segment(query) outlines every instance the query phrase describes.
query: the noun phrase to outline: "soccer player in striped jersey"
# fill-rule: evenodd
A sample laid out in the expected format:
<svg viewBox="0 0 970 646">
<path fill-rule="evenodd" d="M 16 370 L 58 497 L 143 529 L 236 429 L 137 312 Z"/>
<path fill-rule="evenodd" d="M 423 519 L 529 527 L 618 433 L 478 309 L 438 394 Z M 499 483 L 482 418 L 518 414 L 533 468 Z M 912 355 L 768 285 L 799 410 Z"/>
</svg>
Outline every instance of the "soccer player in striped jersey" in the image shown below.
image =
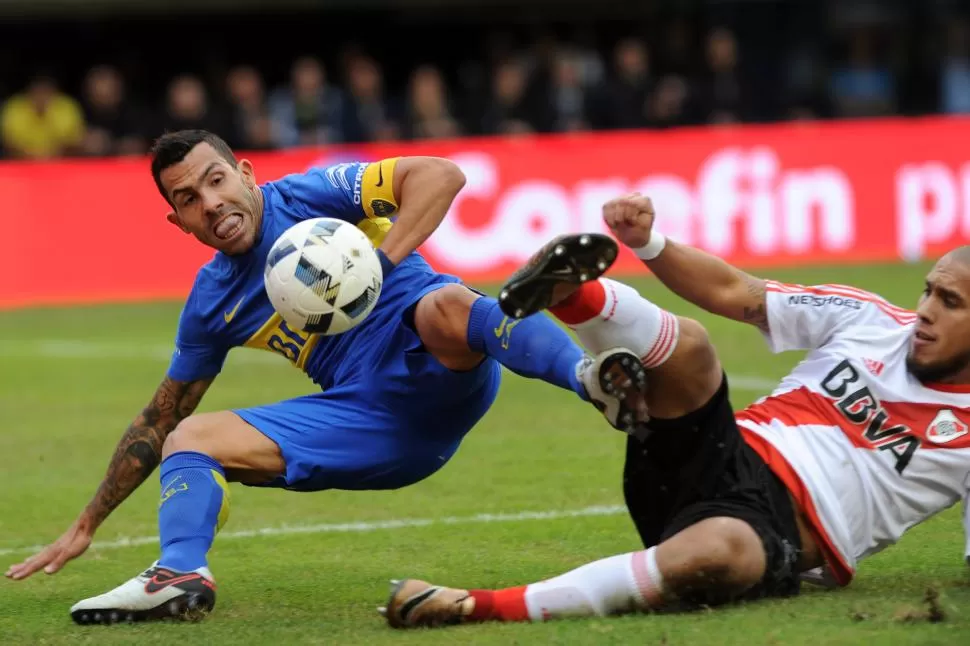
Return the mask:
<svg viewBox="0 0 970 646">
<path fill-rule="evenodd" d="M 736 269 L 715 256 L 668 240 L 653 229 L 654 209 L 648 198 L 635 194 L 609 202 L 604 208 L 605 222 L 671 291 L 710 312 L 756 326 L 774 352 L 801 350 L 807 354 L 772 393 L 735 414 L 728 400 L 728 379 L 701 324 L 662 310 L 626 285 L 603 278 L 572 287 L 540 269 L 570 237 L 560 238 L 539 252 L 534 262 L 514 275 L 502 293 L 503 308 L 519 317 L 545 308 L 573 328 L 589 351 L 623 345 L 640 354 L 646 379 L 639 379 L 635 369 L 617 370 L 603 387 L 622 393 L 639 426 L 628 438 L 624 475 L 625 500 L 643 547 L 603 559 L 541 582 L 500 590 L 447 588 L 412 579 L 395 584 L 385 614 L 391 626 L 435 625 L 485 620 L 530 621 L 688 607 L 798 594 L 802 580 L 839 587 L 851 583 L 859 561 L 893 544 L 911 527 L 963 500 L 965 529 L 970 533 L 970 249 L 961 247 L 942 257 L 928 275 L 916 311 L 908 311 L 866 291 L 843 285 L 802 286 L 763 280 Z M 959 554 L 970 560 L 970 539 Z"/>
</svg>

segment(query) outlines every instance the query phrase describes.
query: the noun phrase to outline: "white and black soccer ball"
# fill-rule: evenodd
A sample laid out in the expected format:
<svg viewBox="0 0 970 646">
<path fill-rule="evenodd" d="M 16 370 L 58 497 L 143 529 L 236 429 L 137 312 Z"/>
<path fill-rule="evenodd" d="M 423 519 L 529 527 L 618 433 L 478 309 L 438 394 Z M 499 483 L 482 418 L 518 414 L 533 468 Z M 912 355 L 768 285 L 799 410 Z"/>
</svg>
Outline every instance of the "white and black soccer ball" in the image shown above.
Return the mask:
<svg viewBox="0 0 970 646">
<path fill-rule="evenodd" d="M 327 335 L 340 334 L 360 324 L 373 310 L 382 289 L 383 274 L 379 258 L 371 242 L 359 228 L 340 219 L 317 218 L 303 221 L 286 230 L 275 242 L 268 255 L 264 271 L 264 283 L 270 302 L 289 327 L 306 332 Z"/>
</svg>

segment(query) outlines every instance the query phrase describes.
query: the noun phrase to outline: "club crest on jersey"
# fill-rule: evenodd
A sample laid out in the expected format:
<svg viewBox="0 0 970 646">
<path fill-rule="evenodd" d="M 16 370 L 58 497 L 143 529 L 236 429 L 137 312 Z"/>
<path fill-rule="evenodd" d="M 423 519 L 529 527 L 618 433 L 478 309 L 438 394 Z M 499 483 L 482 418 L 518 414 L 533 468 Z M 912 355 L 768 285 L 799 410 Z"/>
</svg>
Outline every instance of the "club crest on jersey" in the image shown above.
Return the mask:
<svg viewBox="0 0 970 646">
<path fill-rule="evenodd" d="M 926 439 L 936 444 L 945 444 L 965 435 L 969 432 L 968 426 L 959 420 L 952 411 L 948 409 L 944 409 L 939 412 L 926 430 Z"/>
<path fill-rule="evenodd" d="M 376 216 L 381 217 L 387 217 L 393 214 L 398 209 L 393 203 L 383 199 L 376 198 L 371 200 L 370 204 L 372 209 Z"/>
</svg>

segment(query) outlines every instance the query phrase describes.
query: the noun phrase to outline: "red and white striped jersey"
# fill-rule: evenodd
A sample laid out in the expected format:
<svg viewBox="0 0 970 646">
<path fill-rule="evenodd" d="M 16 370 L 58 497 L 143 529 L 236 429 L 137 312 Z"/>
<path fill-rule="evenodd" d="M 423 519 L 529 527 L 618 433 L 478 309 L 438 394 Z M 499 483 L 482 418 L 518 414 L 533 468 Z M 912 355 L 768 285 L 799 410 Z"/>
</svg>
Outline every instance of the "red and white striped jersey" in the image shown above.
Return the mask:
<svg viewBox="0 0 970 646">
<path fill-rule="evenodd" d="M 809 287 L 769 282 L 767 300 L 769 330 L 766 336 L 772 351 L 809 350 L 805 357 L 771 394 L 737 413 L 738 425 L 747 442 L 759 453 L 790 490 L 808 520 L 827 561 L 827 570 L 806 576 L 845 585 L 851 580 L 858 561 L 894 543 L 911 527 L 963 500 L 965 528 L 970 537 L 970 512 L 967 499 L 970 488 L 970 387 L 919 383 L 908 371 L 905 363 L 917 315 L 866 291 L 835 285 Z M 970 539 L 965 543 L 964 556 L 970 560 Z"/>
</svg>

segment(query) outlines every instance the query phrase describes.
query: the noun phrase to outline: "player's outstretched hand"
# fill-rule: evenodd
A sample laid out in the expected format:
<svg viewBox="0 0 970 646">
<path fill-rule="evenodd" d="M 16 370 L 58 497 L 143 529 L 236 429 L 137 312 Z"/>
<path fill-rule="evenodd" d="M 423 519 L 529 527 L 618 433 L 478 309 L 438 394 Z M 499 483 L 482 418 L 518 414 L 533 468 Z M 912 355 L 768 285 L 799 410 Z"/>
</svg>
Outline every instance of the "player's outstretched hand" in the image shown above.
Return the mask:
<svg viewBox="0 0 970 646">
<path fill-rule="evenodd" d="M 46 574 L 53 574 L 59 571 L 68 561 L 73 559 L 85 552 L 92 542 L 93 534 L 81 527 L 79 522 L 75 522 L 60 538 L 33 556 L 20 563 L 10 566 L 6 572 L 5 576 L 14 580 L 22 580 L 43 569 Z"/>
<path fill-rule="evenodd" d="M 622 197 L 614 199 L 604 204 L 602 212 L 604 221 L 620 242 L 631 248 L 638 248 L 648 244 L 655 216 L 654 208 L 650 199 L 636 192 Z"/>
</svg>

